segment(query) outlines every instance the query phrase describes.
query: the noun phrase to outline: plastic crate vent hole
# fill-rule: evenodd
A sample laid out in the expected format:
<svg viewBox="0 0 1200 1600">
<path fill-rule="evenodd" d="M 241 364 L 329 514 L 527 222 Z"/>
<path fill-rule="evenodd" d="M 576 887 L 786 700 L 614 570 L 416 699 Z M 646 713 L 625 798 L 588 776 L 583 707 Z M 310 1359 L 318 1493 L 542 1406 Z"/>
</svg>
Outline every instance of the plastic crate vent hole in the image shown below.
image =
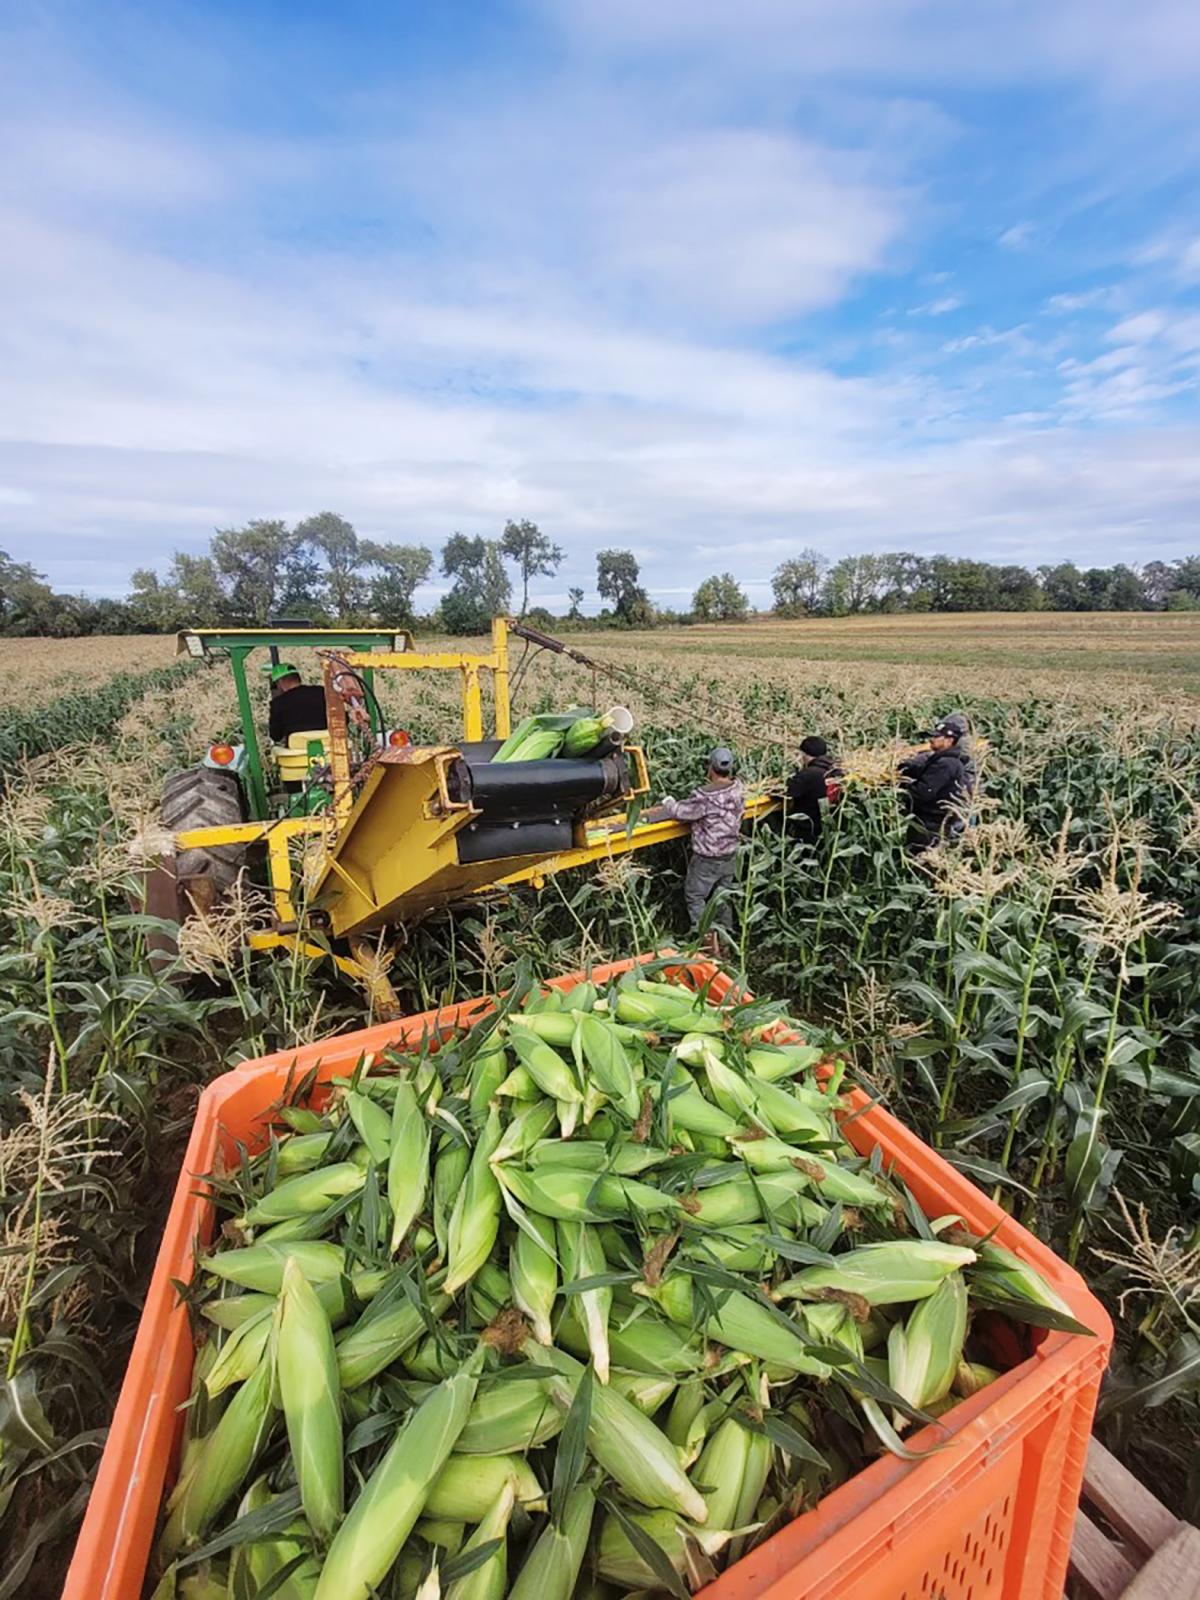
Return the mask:
<svg viewBox="0 0 1200 1600">
<path fill-rule="evenodd" d="M 908 1586 L 897 1600 L 996 1600 L 1003 1594 L 1004 1550 L 1008 1541 L 1011 1522 L 1011 1495 L 1002 1500 L 964 1529 L 960 1540 L 953 1549 L 947 1551 L 938 1565 L 925 1569 L 917 1587 Z"/>
</svg>

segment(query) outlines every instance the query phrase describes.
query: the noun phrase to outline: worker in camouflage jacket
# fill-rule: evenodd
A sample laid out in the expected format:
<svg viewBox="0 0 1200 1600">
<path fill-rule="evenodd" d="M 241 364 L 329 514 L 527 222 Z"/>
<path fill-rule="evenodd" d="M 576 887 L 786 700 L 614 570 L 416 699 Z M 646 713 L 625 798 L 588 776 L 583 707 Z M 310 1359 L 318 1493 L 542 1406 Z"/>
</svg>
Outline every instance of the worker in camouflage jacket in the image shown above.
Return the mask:
<svg viewBox="0 0 1200 1600">
<path fill-rule="evenodd" d="M 971 748 L 967 718 L 957 713 L 944 718 L 926 735 L 931 749 L 907 758 L 899 764 L 899 774 L 911 814 L 908 848 L 916 854 L 928 849 L 946 837 L 954 837 L 963 831 L 962 802 L 974 794 L 977 783 L 977 769 Z"/>
<path fill-rule="evenodd" d="M 685 902 L 692 927 L 698 926 L 711 899 L 718 897 L 713 921 L 728 929 L 733 925 L 732 911 L 724 891 L 736 881 L 736 855 L 745 801 L 745 787 L 736 776 L 736 759 L 728 747 L 713 748 L 708 757 L 707 781 L 684 800 L 665 797 L 653 814 L 692 823 L 690 859 L 684 887 Z"/>
</svg>

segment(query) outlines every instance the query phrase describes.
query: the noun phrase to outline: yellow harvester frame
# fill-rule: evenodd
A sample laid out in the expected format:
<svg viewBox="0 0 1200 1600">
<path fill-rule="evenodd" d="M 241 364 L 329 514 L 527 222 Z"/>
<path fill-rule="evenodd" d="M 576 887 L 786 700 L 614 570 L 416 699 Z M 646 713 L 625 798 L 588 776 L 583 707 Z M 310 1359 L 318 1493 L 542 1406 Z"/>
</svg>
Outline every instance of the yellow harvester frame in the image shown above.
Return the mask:
<svg viewBox="0 0 1200 1600">
<path fill-rule="evenodd" d="M 329 694 L 332 797 L 328 809 L 320 813 L 181 832 L 175 836 L 175 849 L 265 843 L 276 926 L 250 933 L 248 942 L 255 949 L 285 949 L 311 957 L 330 957 L 342 972 L 364 984 L 381 1011 L 396 1003 L 370 933 L 384 924 L 388 907 L 400 900 L 423 912 L 481 892 L 527 884 L 540 888 L 553 873 L 614 858 L 688 834 L 690 824 L 668 820 L 629 823 L 626 812 L 590 819 L 578 829 L 572 847 L 550 857 L 516 858 L 514 869 L 496 877 L 494 864 L 451 871 L 455 832 L 475 814 L 447 792 L 446 776 L 459 751 L 452 745 L 383 752 L 357 794 L 354 790 L 344 708 L 337 694 Z M 482 675 L 491 673 L 495 736 L 504 739 L 511 731 L 507 617 L 492 622 L 491 648 L 488 652 L 352 650 L 325 657 L 326 685 L 344 664 L 357 671 L 456 671 L 461 677 L 463 738 L 467 743 L 484 739 Z M 325 851 L 318 870 L 318 902 L 332 912 L 333 932 L 347 934 L 352 955 L 339 955 L 304 932 L 302 908 L 296 902 L 291 846 L 301 837 L 321 839 Z M 633 766 L 633 797 L 650 792 L 644 751 L 633 745 L 626 752 Z M 749 796 L 745 815 L 756 818 L 775 808 L 777 800 L 765 793 Z M 380 866 L 364 874 L 363 858 Z"/>
</svg>

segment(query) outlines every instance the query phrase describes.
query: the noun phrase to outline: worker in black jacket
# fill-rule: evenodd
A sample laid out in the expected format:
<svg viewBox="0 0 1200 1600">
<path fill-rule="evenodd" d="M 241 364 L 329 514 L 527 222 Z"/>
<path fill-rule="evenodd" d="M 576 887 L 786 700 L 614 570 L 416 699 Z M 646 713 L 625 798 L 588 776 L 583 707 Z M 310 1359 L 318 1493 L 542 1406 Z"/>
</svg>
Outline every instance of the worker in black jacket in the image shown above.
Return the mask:
<svg viewBox="0 0 1200 1600">
<path fill-rule="evenodd" d="M 797 841 L 816 843 L 820 838 L 822 827 L 821 801 L 832 802 L 841 797 L 837 780 L 842 775 L 824 738 L 812 734 L 801 741 L 796 768 L 788 779 L 786 789 L 786 814 L 790 832 Z"/>
<path fill-rule="evenodd" d="M 960 803 L 975 791 L 976 769 L 969 742 L 969 724 L 961 714 L 953 714 L 938 723 L 927 735 L 930 749 L 900 762 L 899 773 L 912 815 L 908 847 L 915 853 L 923 852 L 944 837 L 961 831 Z"/>
</svg>

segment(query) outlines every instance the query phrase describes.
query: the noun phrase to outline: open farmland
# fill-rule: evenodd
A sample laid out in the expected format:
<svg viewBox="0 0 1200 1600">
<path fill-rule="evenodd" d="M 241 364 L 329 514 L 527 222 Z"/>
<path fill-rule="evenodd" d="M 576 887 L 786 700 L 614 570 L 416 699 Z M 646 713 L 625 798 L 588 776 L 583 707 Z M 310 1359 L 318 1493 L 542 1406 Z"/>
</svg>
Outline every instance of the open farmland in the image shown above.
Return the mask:
<svg viewBox="0 0 1200 1600">
<path fill-rule="evenodd" d="M 1144 1403 L 1167 1398 L 1160 1427 L 1140 1430 L 1138 1465 L 1154 1483 L 1189 1481 L 1200 1270 L 1200 615 L 878 618 L 568 636 L 570 644 L 636 678 L 617 684 L 542 655 L 523 678 L 519 709 L 622 700 L 637 713 L 658 786 L 680 795 L 699 777 L 703 752 L 718 737 L 739 747 L 750 775 L 782 776 L 795 740 L 814 730 L 839 743 L 855 775 L 817 850 L 797 850 L 766 824 L 746 840 L 735 960 L 754 984 L 851 1045 L 859 1080 L 1084 1269 L 1122 1313 L 1122 1350 L 1105 1427 L 1120 1446 Z M 126 910 L 140 865 L 162 845 L 153 811 L 162 775 L 235 726 L 231 680 L 223 669 L 172 665 L 172 641 L 146 638 L 0 642 L 9 709 L 35 759 L 8 762 L 0 859 L 1 1178 L 0 1309 L 8 1370 L 37 1426 L 4 1444 L 0 1486 L 19 1484 L 2 1526 L 8 1547 L 45 1570 L 47 1595 L 85 1499 L 196 1095 L 208 1077 L 244 1058 L 361 1022 L 362 1000 L 320 966 L 246 955 L 239 936 L 257 910 L 248 899 L 190 934 L 176 971 L 150 971 L 145 923 Z M 412 1010 L 503 984 L 523 957 L 544 973 L 680 938 L 682 849 L 672 847 L 425 923 L 397 946 L 391 978 Z M 904 818 L 887 774 L 889 749 L 949 709 L 967 710 L 988 742 L 978 818 L 962 846 L 916 863 L 904 851 Z M 419 737 L 447 736 L 457 725 L 456 683 L 408 678 L 386 701 Z M 47 721 L 57 702 L 76 709 L 69 724 Z"/>
</svg>

